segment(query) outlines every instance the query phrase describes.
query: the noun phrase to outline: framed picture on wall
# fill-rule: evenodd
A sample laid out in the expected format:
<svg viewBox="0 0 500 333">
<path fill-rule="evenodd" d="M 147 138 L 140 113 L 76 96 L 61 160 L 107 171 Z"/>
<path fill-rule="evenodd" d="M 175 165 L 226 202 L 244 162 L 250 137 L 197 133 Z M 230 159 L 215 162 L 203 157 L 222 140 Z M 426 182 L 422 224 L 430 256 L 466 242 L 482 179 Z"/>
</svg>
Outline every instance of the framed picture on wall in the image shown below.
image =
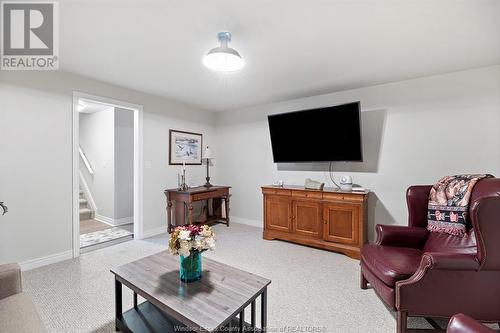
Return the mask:
<svg viewBox="0 0 500 333">
<path fill-rule="evenodd" d="M 184 163 L 187 165 L 202 165 L 202 134 L 182 131 L 174 130 L 169 130 L 169 165 L 181 165 Z"/>
</svg>

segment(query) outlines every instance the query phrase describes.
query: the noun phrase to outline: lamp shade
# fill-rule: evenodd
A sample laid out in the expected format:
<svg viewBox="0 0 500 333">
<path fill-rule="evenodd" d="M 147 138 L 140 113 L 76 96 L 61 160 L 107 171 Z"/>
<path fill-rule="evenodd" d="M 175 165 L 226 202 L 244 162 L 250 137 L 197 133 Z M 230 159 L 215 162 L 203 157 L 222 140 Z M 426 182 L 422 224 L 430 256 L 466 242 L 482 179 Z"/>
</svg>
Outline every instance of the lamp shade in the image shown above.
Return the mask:
<svg viewBox="0 0 500 333">
<path fill-rule="evenodd" d="M 239 53 L 235 49 L 228 47 L 228 44 L 231 40 L 231 34 L 228 32 L 220 32 L 217 36 L 220 42 L 220 46 L 212 49 L 207 53 L 203 59 L 203 64 L 208 68 L 215 71 L 224 72 L 231 72 L 241 70 L 244 66 L 244 62 Z"/>
<path fill-rule="evenodd" d="M 219 47 L 211 50 L 203 59 L 203 64 L 208 68 L 215 71 L 226 72 L 231 72 L 240 70 L 244 67 L 244 63 L 241 57 L 236 50 L 229 48 L 223 48 Z"/>
<path fill-rule="evenodd" d="M 211 153 L 211 151 L 208 145 L 205 149 L 203 157 L 203 159 L 210 159 L 214 158 Z"/>
</svg>

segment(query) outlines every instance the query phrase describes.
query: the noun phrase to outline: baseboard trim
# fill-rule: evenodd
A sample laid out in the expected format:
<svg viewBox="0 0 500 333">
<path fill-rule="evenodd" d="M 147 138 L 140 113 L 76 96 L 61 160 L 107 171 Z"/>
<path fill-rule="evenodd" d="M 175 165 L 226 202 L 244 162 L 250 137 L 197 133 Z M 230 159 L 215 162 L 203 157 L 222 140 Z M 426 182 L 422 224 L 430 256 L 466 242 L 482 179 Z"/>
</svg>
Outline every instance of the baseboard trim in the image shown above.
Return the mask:
<svg viewBox="0 0 500 333">
<path fill-rule="evenodd" d="M 134 216 L 124 217 L 126 218 L 115 219 L 105 216 L 97 214 L 96 214 L 94 219 L 100 222 L 107 224 L 111 226 L 118 226 L 128 224 L 130 224 L 134 222 Z"/>
<path fill-rule="evenodd" d="M 260 228 L 263 228 L 263 222 L 260 220 L 256 220 L 238 217 L 236 216 L 230 216 L 230 221 L 236 223 L 247 225 Z"/>
<path fill-rule="evenodd" d="M 68 260 L 73 258 L 73 254 L 72 250 L 62 252 L 43 257 L 27 260 L 19 263 L 22 271 L 26 271 L 34 269 L 40 267 L 52 264 L 63 261 Z"/>
<path fill-rule="evenodd" d="M 230 222 L 233 223 L 237 223 L 251 226 L 261 228 L 263 228 L 263 223 L 259 220 L 255 220 L 231 216 L 230 218 Z M 167 233 L 167 228 L 168 227 L 164 226 L 163 227 L 153 228 L 155 229 L 144 230 L 141 239 L 149 238 L 160 234 Z"/>
<path fill-rule="evenodd" d="M 162 226 L 164 227 L 160 227 L 143 231 L 141 239 L 149 238 L 160 234 L 167 233 L 167 226 Z"/>
</svg>

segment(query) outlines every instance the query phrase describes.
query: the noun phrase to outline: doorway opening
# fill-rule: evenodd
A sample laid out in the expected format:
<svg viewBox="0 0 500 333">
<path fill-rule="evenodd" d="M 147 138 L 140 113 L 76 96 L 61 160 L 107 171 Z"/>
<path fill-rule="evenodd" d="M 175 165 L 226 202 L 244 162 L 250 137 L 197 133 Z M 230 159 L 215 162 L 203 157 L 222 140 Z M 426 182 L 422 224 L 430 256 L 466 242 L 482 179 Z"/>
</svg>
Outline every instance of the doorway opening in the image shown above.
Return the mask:
<svg viewBox="0 0 500 333">
<path fill-rule="evenodd" d="M 140 206 L 142 183 L 140 168 L 141 153 L 142 107 L 123 102 L 80 93 L 74 93 L 73 110 L 73 227 L 73 252 L 75 257 L 81 253 L 112 245 L 135 238 L 141 238 L 142 226 L 140 216 Z"/>
</svg>

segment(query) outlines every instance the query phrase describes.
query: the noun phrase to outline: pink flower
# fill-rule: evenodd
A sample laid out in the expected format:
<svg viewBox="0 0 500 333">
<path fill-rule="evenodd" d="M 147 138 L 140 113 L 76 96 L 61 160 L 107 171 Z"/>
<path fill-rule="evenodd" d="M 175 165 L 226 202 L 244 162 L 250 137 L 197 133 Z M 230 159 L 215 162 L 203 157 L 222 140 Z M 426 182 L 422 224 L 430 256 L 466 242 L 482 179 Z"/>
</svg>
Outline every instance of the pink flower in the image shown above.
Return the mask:
<svg viewBox="0 0 500 333">
<path fill-rule="evenodd" d="M 453 222 L 458 222 L 458 214 L 453 212 L 451 212 L 450 215 L 450 221 Z"/>
<path fill-rule="evenodd" d="M 444 220 L 444 214 L 443 214 L 438 210 L 436 210 L 435 213 L 436 220 L 441 221 L 439 220 Z"/>
<path fill-rule="evenodd" d="M 171 253 L 176 255 L 189 256 L 192 250 L 202 252 L 208 250 L 213 250 L 215 246 L 215 236 L 211 228 L 206 225 L 186 225 L 182 226 L 176 227 L 173 233 L 171 233 L 168 245 Z"/>
</svg>

